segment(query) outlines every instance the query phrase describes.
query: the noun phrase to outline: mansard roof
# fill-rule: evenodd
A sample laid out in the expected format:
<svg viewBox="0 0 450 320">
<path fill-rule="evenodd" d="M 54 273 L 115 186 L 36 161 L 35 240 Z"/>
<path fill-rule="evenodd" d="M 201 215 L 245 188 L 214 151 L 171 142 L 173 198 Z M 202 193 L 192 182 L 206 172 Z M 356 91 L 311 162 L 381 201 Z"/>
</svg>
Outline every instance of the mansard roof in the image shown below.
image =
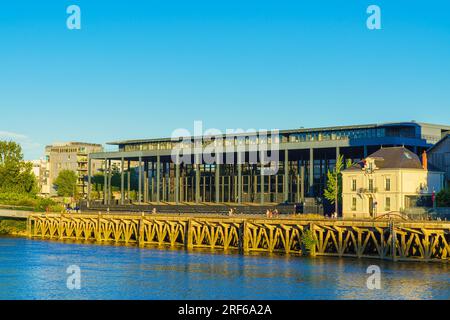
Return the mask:
<svg viewBox="0 0 450 320">
<path fill-rule="evenodd" d="M 346 170 L 362 170 L 364 167 L 365 161 L 373 158 L 376 168 L 381 169 L 423 169 L 421 162 L 419 158 L 416 154 L 404 147 L 389 147 L 387 148 L 382 148 L 368 156 L 367 158 L 355 164 Z"/>
</svg>

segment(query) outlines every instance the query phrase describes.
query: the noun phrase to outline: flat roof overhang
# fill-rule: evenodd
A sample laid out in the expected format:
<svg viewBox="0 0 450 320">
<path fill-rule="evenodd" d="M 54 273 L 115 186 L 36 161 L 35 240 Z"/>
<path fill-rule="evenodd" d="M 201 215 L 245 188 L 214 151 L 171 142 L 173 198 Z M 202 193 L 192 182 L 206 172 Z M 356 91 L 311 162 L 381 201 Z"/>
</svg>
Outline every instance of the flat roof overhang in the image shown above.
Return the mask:
<svg viewBox="0 0 450 320">
<path fill-rule="evenodd" d="M 303 128 L 283 130 L 278 130 L 279 134 L 311 133 L 318 133 L 328 131 L 335 131 L 352 130 L 389 127 L 402 126 L 419 127 L 424 126 L 443 129 L 442 130 L 450 130 L 450 126 L 411 121 L 409 122 L 391 122 L 376 124 L 349 125 L 347 126 L 335 126 L 312 128 Z M 162 138 L 140 139 L 127 140 L 108 142 L 105 144 L 112 145 L 118 145 L 137 144 L 148 143 L 163 142 L 180 141 L 184 139 L 207 138 L 212 138 L 215 136 L 204 136 L 200 137 L 192 136 L 187 136 L 183 137 L 168 137 Z M 228 135 L 232 137 L 239 136 L 249 136 L 257 134 L 258 132 L 251 133 L 250 131 L 245 133 Z M 222 138 L 226 139 L 227 135 L 223 133 Z M 270 134 L 270 130 L 266 131 Z"/>
<path fill-rule="evenodd" d="M 389 137 L 383 137 L 379 138 L 351 139 L 317 141 L 280 143 L 278 149 L 279 150 L 298 150 L 323 149 L 353 147 L 373 146 L 382 145 L 404 145 L 428 148 L 432 145 L 428 143 L 423 139 L 413 138 Z M 147 150 L 125 151 L 116 151 L 96 153 L 92 153 L 88 156 L 92 159 L 104 159 L 121 160 L 122 157 L 128 159 L 133 158 L 137 159 L 141 157 L 172 156 L 172 149 L 164 149 L 162 150 Z M 246 152 L 255 151 L 255 145 L 252 146 L 246 145 L 244 146 L 239 146 L 240 148 L 245 147 L 242 151 Z M 223 153 L 237 152 L 237 146 L 227 148 L 225 146 Z M 192 147 L 183 149 L 184 154 L 194 154 Z M 268 146 L 270 152 L 270 143 Z"/>
</svg>

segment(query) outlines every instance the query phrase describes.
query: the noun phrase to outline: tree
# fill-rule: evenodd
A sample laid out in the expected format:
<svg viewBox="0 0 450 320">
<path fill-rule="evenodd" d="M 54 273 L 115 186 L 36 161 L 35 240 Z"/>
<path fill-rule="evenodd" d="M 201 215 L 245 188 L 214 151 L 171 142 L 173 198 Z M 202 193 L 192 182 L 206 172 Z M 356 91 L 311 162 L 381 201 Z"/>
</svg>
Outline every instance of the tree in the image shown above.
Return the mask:
<svg viewBox="0 0 450 320">
<path fill-rule="evenodd" d="M 37 185 L 35 177 L 32 171 L 32 164 L 24 161 L 21 147 L 18 143 L 10 141 L 0 141 L 0 192 L 11 192 L 23 194 L 30 194 L 35 195 L 37 192 Z"/>
<path fill-rule="evenodd" d="M 446 188 L 448 189 L 444 189 L 437 193 L 436 196 L 437 206 L 442 207 L 450 207 L 450 188 Z"/>
<path fill-rule="evenodd" d="M 337 160 L 336 165 L 333 171 L 328 170 L 327 175 L 327 186 L 324 192 L 324 197 L 329 200 L 331 204 L 335 204 L 335 212 L 338 213 L 338 208 L 342 198 L 342 174 L 341 172 L 344 167 L 343 155 L 339 155 Z M 351 167 L 352 163 L 351 159 L 347 159 L 345 166 L 345 168 Z"/>
<path fill-rule="evenodd" d="M 70 170 L 62 170 L 57 177 L 54 182 L 55 188 L 56 186 L 57 194 L 60 196 L 76 196 L 77 180 L 77 176 L 75 172 Z"/>
</svg>

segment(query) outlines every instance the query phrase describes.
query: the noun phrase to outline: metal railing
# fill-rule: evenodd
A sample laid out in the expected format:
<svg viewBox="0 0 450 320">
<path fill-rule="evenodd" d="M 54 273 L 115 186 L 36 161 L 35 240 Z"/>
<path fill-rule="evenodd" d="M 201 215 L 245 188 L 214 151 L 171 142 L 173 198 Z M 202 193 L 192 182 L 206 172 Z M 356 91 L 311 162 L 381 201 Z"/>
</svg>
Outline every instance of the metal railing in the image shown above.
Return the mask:
<svg viewBox="0 0 450 320">
<path fill-rule="evenodd" d="M 450 221 L 450 207 L 440 207 L 436 208 L 422 207 L 414 207 L 412 208 L 408 208 L 402 211 L 408 218 L 416 220 L 435 220 Z"/>
<path fill-rule="evenodd" d="M 376 193 L 378 192 L 378 188 L 376 187 L 372 188 L 359 188 L 357 189 L 357 193 L 361 194 L 366 193 Z"/>
</svg>

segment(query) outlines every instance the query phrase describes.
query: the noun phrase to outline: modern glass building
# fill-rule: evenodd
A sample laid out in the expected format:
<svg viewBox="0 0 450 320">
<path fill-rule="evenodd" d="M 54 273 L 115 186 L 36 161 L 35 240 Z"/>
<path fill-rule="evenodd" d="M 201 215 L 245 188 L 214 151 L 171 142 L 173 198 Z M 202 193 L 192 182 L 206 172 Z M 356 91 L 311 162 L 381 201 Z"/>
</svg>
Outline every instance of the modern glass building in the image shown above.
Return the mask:
<svg viewBox="0 0 450 320">
<path fill-rule="evenodd" d="M 450 131 L 450 126 L 446 126 L 414 122 L 391 123 L 285 130 L 270 132 L 265 135 L 258 132 L 200 137 L 201 136 L 120 141 L 108 143 L 117 147 L 117 151 L 89 154 L 89 175 L 88 199 L 90 199 L 91 181 L 91 163 L 95 160 L 105 160 L 105 186 L 102 199 L 105 204 L 113 204 L 110 179 L 112 163 L 119 164 L 121 179 L 120 195 L 115 203 L 121 204 L 130 203 L 130 177 L 132 172 L 137 172 L 138 178 L 137 196 L 134 201 L 138 203 L 153 203 L 166 202 L 175 204 L 184 202 L 205 203 L 293 203 L 302 201 L 306 197 L 321 197 L 326 183 L 328 169 L 334 168 L 338 156 L 357 161 L 385 146 L 404 146 L 414 152 L 420 154 L 442 138 L 444 134 Z"/>
</svg>

